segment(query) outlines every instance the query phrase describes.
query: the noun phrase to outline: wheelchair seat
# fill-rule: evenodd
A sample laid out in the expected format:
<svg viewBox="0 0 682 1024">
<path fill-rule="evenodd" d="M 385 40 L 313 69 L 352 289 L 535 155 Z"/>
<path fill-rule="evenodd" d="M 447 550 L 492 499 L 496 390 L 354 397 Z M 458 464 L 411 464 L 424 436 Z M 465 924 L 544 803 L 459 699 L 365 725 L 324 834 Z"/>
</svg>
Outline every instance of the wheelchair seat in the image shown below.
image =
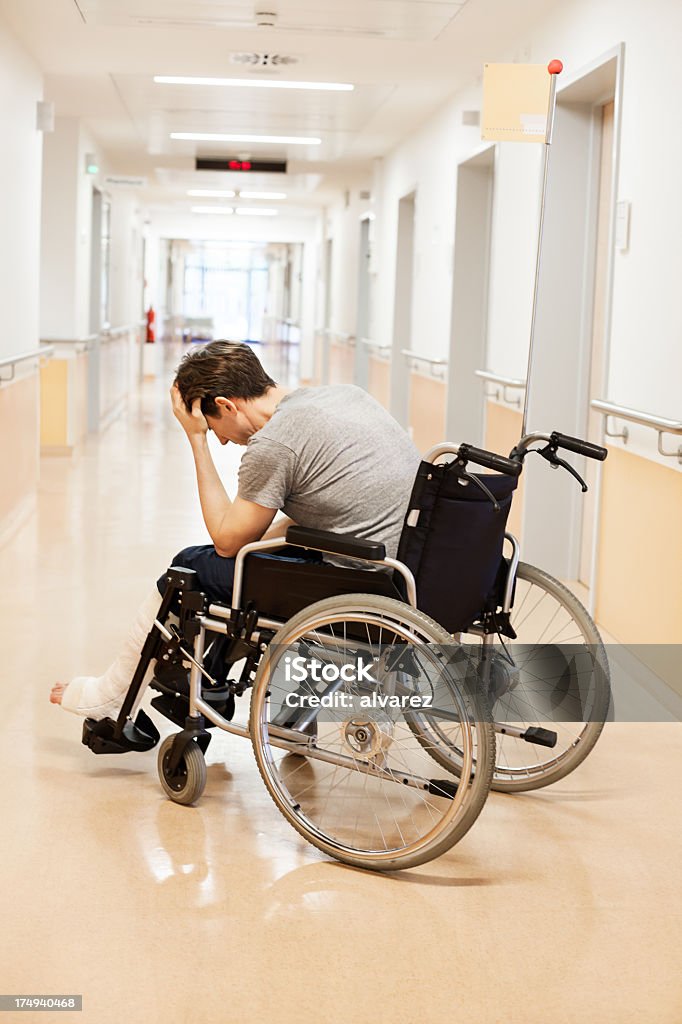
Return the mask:
<svg viewBox="0 0 682 1024">
<path fill-rule="evenodd" d="M 265 558 L 253 554 L 246 557 L 241 603 L 245 606 L 251 601 L 264 614 L 271 618 L 287 620 L 307 606 L 319 600 L 335 596 L 356 593 L 371 593 L 404 601 L 404 589 L 401 585 L 401 578 L 389 572 L 350 567 L 344 567 L 324 561 L 293 564 L 283 559 Z M 291 528 L 287 536 L 287 542 L 291 543 Z"/>
</svg>

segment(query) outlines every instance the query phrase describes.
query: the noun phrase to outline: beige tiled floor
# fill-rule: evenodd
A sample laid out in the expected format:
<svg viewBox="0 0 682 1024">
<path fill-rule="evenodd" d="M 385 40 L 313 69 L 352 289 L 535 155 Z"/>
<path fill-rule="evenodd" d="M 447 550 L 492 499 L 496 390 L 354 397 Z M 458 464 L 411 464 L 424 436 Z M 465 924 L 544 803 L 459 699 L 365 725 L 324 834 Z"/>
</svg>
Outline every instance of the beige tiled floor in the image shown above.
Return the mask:
<svg viewBox="0 0 682 1024">
<path fill-rule="evenodd" d="M 104 667 L 147 585 L 177 548 L 204 539 L 188 450 L 166 407 L 166 386 L 151 384 L 132 400 L 126 413 L 77 457 L 44 462 L 38 515 L 0 553 L 3 652 L 2 801 L 0 987 L 4 992 L 84 993 L 84 1014 L 54 1017 L 104 1024 L 170 1021 L 174 1024 L 337 1021 L 423 1023 L 465 1020 L 477 1024 L 574 1024 L 677 1024 L 682 1020 L 679 772 L 682 732 L 676 725 L 610 725 L 591 757 L 575 774 L 545 792 L 515 797 L 493 795 L 467 839 L 437 862 L 391 877 L 366 874 L 324 860 L 286 825 L 263 788 L 246 741 L 217 735 L 210 746 L 208 789 L 197 808 L 178 807 L 161 796 L 154 754 L 96 758 L 79 743 L 80 722 L 46 702 L 52 679 Z M 217 455 L 228 479 L 234 479 L 235 458 L 224 448 Z M 14 1015 L 46 1024 L 52 1014 Z"/>
</svg>

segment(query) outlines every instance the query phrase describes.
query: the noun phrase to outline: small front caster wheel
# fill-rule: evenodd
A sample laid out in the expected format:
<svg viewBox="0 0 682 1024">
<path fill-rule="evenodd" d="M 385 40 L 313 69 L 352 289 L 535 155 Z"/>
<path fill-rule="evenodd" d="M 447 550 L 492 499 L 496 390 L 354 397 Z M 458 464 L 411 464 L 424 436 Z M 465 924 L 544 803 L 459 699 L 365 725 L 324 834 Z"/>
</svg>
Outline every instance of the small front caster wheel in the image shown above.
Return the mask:
<svg viewBox="0 0 682 1024">
<path fill-rule="evenodd" d="M 202 794 L 206 784 L 206 765 L 203 753 L 199 746 L 193 741 L 188 744 L 174 773 L 170 774 L 169 767 L 172 746 L 176 734 L 172 734 L 164 740 L 159 750 L 158 759 L 158 771 L 161 784 L 168 797 L 175 802 L 185 805 L 190 805 L 196 802 Z"/>
</svg>

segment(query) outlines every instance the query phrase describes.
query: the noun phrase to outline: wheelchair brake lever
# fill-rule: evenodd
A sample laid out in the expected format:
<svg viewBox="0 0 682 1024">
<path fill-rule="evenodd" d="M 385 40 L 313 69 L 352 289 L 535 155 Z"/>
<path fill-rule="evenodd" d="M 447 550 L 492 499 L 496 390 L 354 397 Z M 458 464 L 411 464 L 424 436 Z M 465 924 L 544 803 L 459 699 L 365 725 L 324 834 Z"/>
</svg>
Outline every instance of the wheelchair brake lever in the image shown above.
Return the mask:
<svg viewBox="0 0 682 1024">
<path fill-rule="evenodd" d="M 554 445 L 548 444 L 544 449 L 534 449 L 554 468 L 561 467 L 567 471 L 573 476 L 580 485 L 583 493 L 588 492 L 588 487 L 585 481 L 572 466 L 563 459 L 557 456 L 557 450 Z"/>
</svg>

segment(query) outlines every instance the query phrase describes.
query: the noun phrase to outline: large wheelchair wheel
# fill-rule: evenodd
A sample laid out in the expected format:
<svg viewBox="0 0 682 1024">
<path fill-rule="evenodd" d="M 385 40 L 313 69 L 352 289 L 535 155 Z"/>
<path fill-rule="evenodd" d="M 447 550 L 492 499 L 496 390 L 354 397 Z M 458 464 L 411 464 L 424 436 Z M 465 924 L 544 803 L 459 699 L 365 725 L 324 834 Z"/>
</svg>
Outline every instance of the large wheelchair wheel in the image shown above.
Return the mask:
<svg viewBox="0 0 682 1024">
<path fill-rule="evenodd" d="M 484 648 L 480 637 L 463 633 L 460 639 L 474 660 L 480 658 L 479 675 L 488 694 L 493 720 L 496 724 L 496 755 L 492 789 L 505 792 L 520 792 L 543 788 L 565 777 L 581 764 L 598 741 L 610 707 L 610 686 L 607 656 L 597 627 L 579 600 L 562 584 L 543 570 L 521 562 L 518 567 L 514 605 L 510 617 L 517 640 L 497 640 Z M 457 733 L 453 733 L 448 724 L 422 715 L 419 730 L 437 764 L 459 775 L 463 758 Z M 534 736 L 555 742 L 552 747 L 531 740 Z M 510 734 L 512 730 L 528 734 L 526 739 Z M 500 731 L 511 725 L 510 733 Z"/>
<path fill-rule="evenodd" d="M 486 800 L 493 770 L 495 739 L 487 706 L 481 694 L 468 691 L 450 672 L 441 651 L 452 644 L 452 637 L 432 619 L 402 602 L 365 593 L 330 598 L 308 606 L 286 623 L 274 637 L 258 668 L 251 701 L 250 730 L 256 761 L 268 791 L 284 817 L 308 842 L 327 854 L 353 866 L 383 871 L 412 867 L 439 856 L 460 840 L 474 823 Z M 432 757 L 415 735 L 406 706 L 432 690 L 434 677 L 448 697 L 448 723 L 451 734 L 456 732 L 463 783 L 438 771 Z"/>
</svg>

